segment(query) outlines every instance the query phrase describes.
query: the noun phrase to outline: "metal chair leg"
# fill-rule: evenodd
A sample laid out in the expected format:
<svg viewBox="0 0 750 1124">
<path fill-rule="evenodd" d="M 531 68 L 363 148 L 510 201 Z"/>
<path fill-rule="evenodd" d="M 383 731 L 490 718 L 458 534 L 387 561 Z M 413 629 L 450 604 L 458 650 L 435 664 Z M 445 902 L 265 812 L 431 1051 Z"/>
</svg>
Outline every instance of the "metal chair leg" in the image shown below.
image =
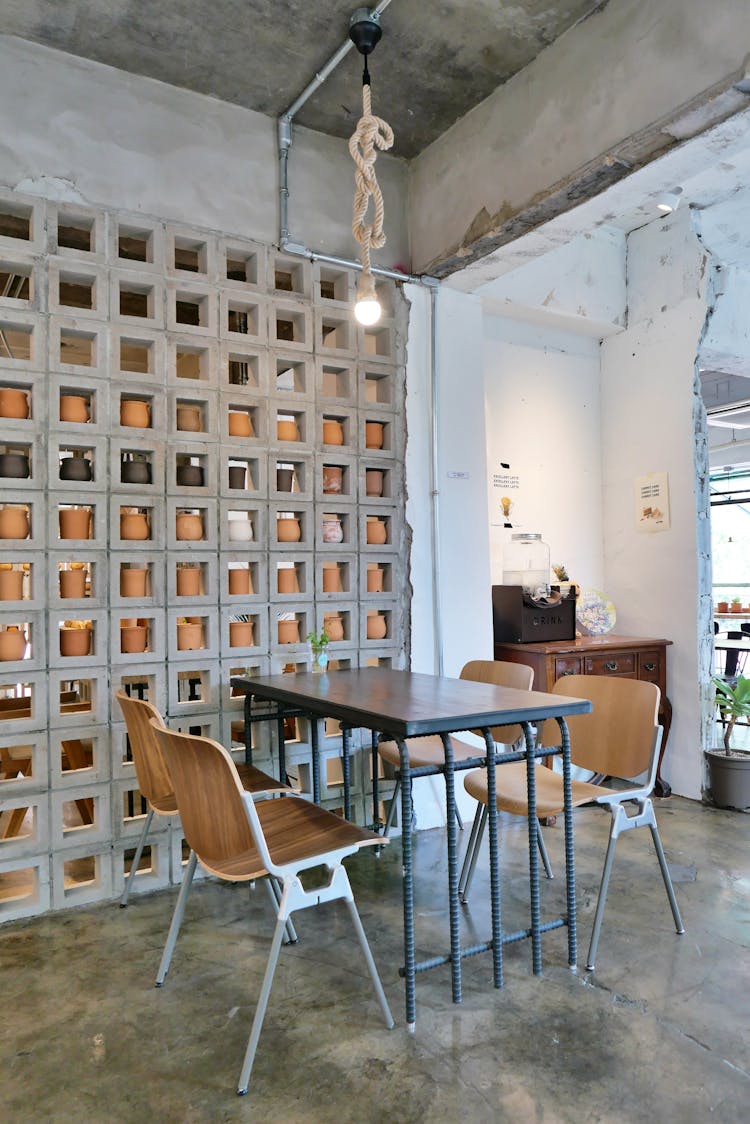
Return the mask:
<svg viewBox="0 0 750 1124">
<path fill-rule="evenodd" d="M 458 888 L 459 898 L 463 900 L 466 879 L 475 845 L 484 806 L 480 803 L 477 803 L 463 863 L 459 879 Z"/>
<path fill-rule="evenodd" d="M 282 892 L 277 879 L 270 876 L 264 879 L 271 899 L 275 914 L 277 914 L 281 901 Z M 298 938 L 292 921 L 290 916 L 286 924 L 286 944 L 293 944 L 297 943 Z"/>
<path fill-rule="evenodd" d="M 398 804 L 401 784 L 400 779 L 397 778 L 396 780 L 391 803 L 389 807 L 384 833 L 385 838 L 389 838 L 391 829 L 392 829 Z"/>
<path fill-rule="evenodd" d="M 395 1025 L 369 945 L 355 904 L 353 899 L 345 899 L 360 945 L 364 954 L 368 969 L 376 994 L 378 1001 L 389 1029 L 393 1029 Z"/>
<path fill-rule="evenodd" d="M 652 837 L 674 921 L 677 934 L 684 934 L 685 930 L 674 891 L 671 877 L 664 854 L 656 822 L 654 821 L 650 826 Z"/>
<path fill-rule="evenodd" d="M 275 928 L 263 983 L 260 992 L 238 1084 L 237 1094 L 242 1095 L 247 1093 L 250 1076 L 261 1032 L 276 966 L 286 925 L 286 919 L 280 915 Z"/>
<path fill-rule="evenodd" d="M 467 859 L 471 856 L 463 884 L 463 890 L 460 894 L 460 899 L 463 904 L 467 903 L 469 890 L 472 882 L 479 853 L 488 816 L 488 809 L 486 805 L 481 805 L 481 811 L 479 824 L 473 848 L 471 852 L 467 851 Z"/>
<path fill-rule="evenodd" d="M 154 809 L 149 807 L 143 829 L 138 842 L 128 875 L 126 879 L 122 895 L 120 901 L 120 907 L 125 908 L 128 903 L 129 894 L 134 877 L 139 865 L 145 843 L 154 815 Z"/>
<path fill-rule="evenodd" d="M 555 878 L 550 864 L 548 853 L 539 822 L 537 820 L 537 840 L 540 856 L 545 869 L 546 876 L 549 880 Z"/>
<path fill-rule="evenodd" d="M 172 955 L 181 924 L 195 871 L 197 863 L 197 855 L 191 850 L 188 862 L 185 869 L 178 897 L 168 935 L 154 986 L 161 987 L 168 971 Z"/>
<path fill-rule="evenodd" d="M 464 828 L 463 820 L 459 810 L 457 804 L 454 803 L 454 812 L 457 824 L 459 830 L 463 832 Z"/>
</svg>

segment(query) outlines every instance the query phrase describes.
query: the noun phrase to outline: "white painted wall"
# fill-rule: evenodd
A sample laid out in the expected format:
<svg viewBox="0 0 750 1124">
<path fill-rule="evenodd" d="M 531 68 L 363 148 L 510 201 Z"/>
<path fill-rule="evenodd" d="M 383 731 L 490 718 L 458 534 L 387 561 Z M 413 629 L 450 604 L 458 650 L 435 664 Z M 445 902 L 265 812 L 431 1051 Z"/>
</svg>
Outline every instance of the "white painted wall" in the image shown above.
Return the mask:
<svg viewBox="0 0 750 1124">
<path fill-rule="evenodd" d="M 515 529 L 541 533 L 551 549 L 551 563 L 565 563 L 571 578 L 585 587 L 601 588 L 603 580 L 601 442 L 598 340 L 521 323 L 489 315 L 484 320 L 485 392 L 487 423 L 488 470 L 491 475 L 505 461 L 520 478 L 518 501 L 510 517 Z M 493 582 L 502 582 L 503 544 L 511 532 L 503 530 L 499 502 L 503 489 L 489 488 L 489 513 Z"/>
<path fill-rule="evenodd" d="M 657 221 L 631 234 L 628 241 L 628 291 L 629 323 L 626 331 L 603 342 L 601 352 L 604 582 L 618 609 L 618 629 L 627 634 L 669 638 L 675 643 L 668 651 L 668 694 L 674 707 L 674 719 L 662 772 L 677 794 L 700 799 L 702 778 L 701 723 L 698 660 L 698 625 L 699 559 L 695 487 L 694 402 L 694 364 L 705 317 L 705 258 L 692 230 L 689 210 L 681 208 L 665 222 Z M 635 529 L 633 483 L 635 476 L 654 471 L 669 473 L 671 530 L 655 534 L 640 533 Z"/>
<path fill-rule="evenodd" d="M 269 117 L 213 99 L 7 36 L 0 36 L 0 97 L 5 125 L 0 141 L 0 183 L 26 193 L 73 200 L 172 219 L 272 243 L 278 241 L 276 127 Z M 345 141 L 296 127 L 290 162 L 290 231 L 295 238 L 320 251 L 352 258 L 359 255 L 350 227 L 355 172 Z M 401 160 L 381 154 L 377 167 L 385 204 L 388 245 L 376 255 L 378 265 L 409 262 L 406 222 L 406 165 Z"/>
</svg>

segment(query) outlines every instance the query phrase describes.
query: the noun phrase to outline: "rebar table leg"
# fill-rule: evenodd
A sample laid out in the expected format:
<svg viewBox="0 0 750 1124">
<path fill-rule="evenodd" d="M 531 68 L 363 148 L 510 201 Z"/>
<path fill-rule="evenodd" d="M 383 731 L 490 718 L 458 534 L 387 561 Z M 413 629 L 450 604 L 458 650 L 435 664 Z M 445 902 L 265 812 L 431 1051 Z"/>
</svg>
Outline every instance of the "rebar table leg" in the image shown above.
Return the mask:
<svg viewBox="0 0 750 1124">
<path fill-rule="evenodd" d="M 449 734 L 441 734 L 445 760 L 444 773 L 446 792 L 448 871 L 449 919 L 450 923 L 451 969 L 452 995 L 454 1003 L 460 1003 L 462 999 L 460 916 L 458 894 L 458 864 L 457 851 L 458 847 L 457 826 L 455 811 L 455 780 L 452 742 Z"/>
<path fill-rule="evenodd" d="M 414 903 L 411 821 L 412 816 L 411 783 L 407 743 L 403 740 L 399 740 L 401 789 L 402 829 L 401 835 L 402 851 L 402 883 L 404 926 L 404 964 L 406 1021 L 409 1032 L 414 1033 L 416 1025 L 415 964 Z"/>
<path fill-rule="evenodd" d="M 541 922 L 537 833 L 536 788 L 536 765 L 533 753 L 535 746 L 535 733 L 530 723 L 522 723 L 526 746 L 528 826 L 530 899 L 532 954 L 532 965 L 534 975 L 542 975 L 541 935 Z"/>
<path fill-rule="evenodd" d="M 379 804 L 379 781 L 378 774 L 379 770 L 378 751 L 378 733 L 372 730 L 371 739 L 371 756 L 372 778 L 373 816 L 373 830 L 379 834 L 380 825 Z"/>
<path fill-rule="evenodd" d="M 312 768 L 313 800 L 315 804 L 320 804 L 320 769 L 319 746 L 319 719 L 310 715 L 311 744 L 312 752 Z"/>
<path fill-rule="evenodd" d="M 568 960 L 570 968 L 575 971 L 577 964 L 577 923 L 575 885 L 573 819 L 571 775 L 571 760 L 570 739 L 566 721 L 562 716 L 557 719 L 561 735 L 563 774 L 564 808 L 564 842 L 565 846 L 568 946 Z"/>
<path fill-rule="evenodd" d="M 497 822 L 495 745 L 490 728 L 483 728 L 482 732 L 487 750 L 487 783 L 488 799 L 486 811 L 489 822 L 489 839 L 492 945 L 494 986 L 499 989 L 503 987 L 503 952 L 501 910 L 501 900 Z"/>
<path fill-rule="evenodd" d="M 284 722 L 283 711 L 277 719 L 278 759 L 279 779 L 286 784 L 288 779 L 286 774 L 285 753 L 285 741 Z"/>
<path fill-rule="evenodd" d="M 251 766 L 252 762 L 252 696 L 249 692 L 245 694 L 244 703 L 244 733 L 245 763 Z"/>
<path fill-rule="evenodd" d="M 342 766 L 344 786 L 344 814 L 346 820 L 351 820 L 350 787 L 350 752 L 351 728 L 342 724 Z"/>
</svg>

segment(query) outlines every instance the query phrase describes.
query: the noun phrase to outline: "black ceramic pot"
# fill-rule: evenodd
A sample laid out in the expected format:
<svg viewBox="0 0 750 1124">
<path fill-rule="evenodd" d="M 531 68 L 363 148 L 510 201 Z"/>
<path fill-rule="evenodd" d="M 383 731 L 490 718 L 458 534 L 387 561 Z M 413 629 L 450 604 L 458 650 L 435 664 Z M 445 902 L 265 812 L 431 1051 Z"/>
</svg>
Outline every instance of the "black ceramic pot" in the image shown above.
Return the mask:
<svg viewBox="0 0 750 1124">
<path fill-rule="evenodd" d="M 69 457 L 60 461 L 59 473 L 60 479 L 70 481 L 88 481 L 92 479 L 91 461 L 84 457 Z"/>
<path fill-rule="evenodd" d="M 286 468 L 277 468 L 277 491 L 291 492 L 293 482 L 294 470 Z"/>
<path fill-rule="evenodd" d="M 228 470 L 229 480 L 229 487 L 232 489 L 245 489 L 245 483 L 246 470 L 244 466 L 230 466 Z"/>
<path fill-rule="evenodd" d="M 27 455 L 15 453 L 0 454 L 0 476 L 10 478 L 27 478 L 29 475 L 29 460 Z"/>
<path fill-rule="evenodd" d="M 132 484 L 151 484 L 151 467 L 149 463 L 144 461 L 132 461 L 121 461 L 121 482 Z"/>
<path fill-rule="evenodd" d="M 179 486 L 196 487 L 202 487 L 204 484 L 204 469 L 199 465 L 179 465 L 176 469 L 176 482 Z"/>
</svg>

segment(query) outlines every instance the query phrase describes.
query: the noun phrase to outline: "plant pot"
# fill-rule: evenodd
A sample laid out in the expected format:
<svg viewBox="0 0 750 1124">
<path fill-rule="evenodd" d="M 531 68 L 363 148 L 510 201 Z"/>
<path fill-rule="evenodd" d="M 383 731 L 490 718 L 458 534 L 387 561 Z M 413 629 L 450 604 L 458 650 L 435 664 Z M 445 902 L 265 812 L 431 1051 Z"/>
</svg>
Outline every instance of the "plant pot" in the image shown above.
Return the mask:
<svg viewBox="0 0 750 1124">
<path fill-rule="evenodd" d="M 254 646 L 253 624 L 251 621 L 229 621 L 229 644 L 230 648 L 243 647 L 250 647 Z"/>
<path fill-rule="evenodd" d="M 230 411 L 228 415 L 228 432 L 230 436 L 249 438 L 254 436 L 251 415 L 244 411 Z"/>
<path fill-rule="evenodd" d="M 705 750 L 705 755 L 708 767 L 708 782 L 711 796 L 717 807 L 744 810 L 750 809 L 750 753 L 739 756 L 727 756 L 723 749 Z"/>
<path fill-rule="evenodd" d="M 204 471 L 201 465 L 178 465 L 176 469 L 176 481 L 177 485 L 187 487 L 203 487 L 204 483 Z"/>
<path fill-rule="evenodd" d="M 381 470 L 365 469 L 365 488 L 367 496 L 371 496 L 378 497 L 382 496 L 383 486 L 383 473 Z"/>
<path fill-rule="evenodd" d="M 29 460 L 28 455 L 15 453 L 0 454 L 0 477 L 23 479 L 29 477 Z"/>
<path fill-rule="evenodd" d="M 141 541 L 148 540 L 150 536 L 148 516 L 145 513 L 138 512 L 134 513 L 121 513 L 120 518 L 120 536 L 122 540 Z"/>
<path fill-rule="evenodd" d="M 77 569 L 75 570 L 61 570 L 59 573 L 59 579 L 60 597 L 67 599 L 80 599 L 85 597 L 86 577 L 86 573 L 85 569 Z"/>
<path fill-rule="evenodd" d="M 176 411 L 176 428 L 181 431 L 198 432 L 202 431 L 203 427 L 201 406 L 194 405 L 178 405 Z"/>
<path fill-rule="evenodd" d="M 148 636 L 148 627 L 139 625 L 122 625 L 120 631 L 122 653 L 141 653 L 146 651 Z"/>
<path fill-rule="evenodd" d="M 328 494 L 341 494 L 343 483 L 343 468 L 339 466 L 324 465 L 322 471 L 322 483 L 323 493 Z"/>
<path fill-rule="evenodd" d="M 277 420 L 277 439 L 281 441 L 299 441 L 299 429 L 296 421 L 292 420 Z"/>
<path fill-rule="evenodd" d="M 286 516 L 277 518 L 277 538 L 279 542 L 298 542 L 301 537 L 301 529 L 299 519 L 295 517 Z"/>
<path fill-rule="evenodd" d="M 228 468 L 229 489 L 244 490 L 246 477 L 246 468 L 243 466 L 233 465 Z"/>
<path fill-rule="evenodd" d="M 250 568 L 230 568 L 228 572 L 228 591 L 230 595 L 251 595 L 253 591 Z"/>
<path fill-rule="evenodd" d="M 366 632 L 367 639 L 373 639 L 377 640 L 385 638 L 387 633 L 387 626 L 385 617 L 378 613 L 371 613 L 367 615 Z"/>
<path fill-rule="evenodd" d="M 70 481 L 90 481 L 92 478 L 92 470 L 91 461 L 85 457 L 72 456 L 61 459 L 59 467 L 59 476 L 61 480 Z"/>
<path fill-rule="evenodd" d="M 293 594 L 299 592 L 299 588 L 296 569 L 295 567 L 285 567 L 277 569 L 277 591 L 282 594 Z"/>
<path fill-rule="evenodd" d="M 203 629 L 200 623 L 189 622 L 187 623 L 178 623 L 177 628 L 177 646 L 178 650 L 198 650 L 204 648 L 203 639 Z"/>
<path fill-rule="evenodd" d="M 30 530 L 30 522 L 28 510 L 24 507 L 1 507 L 0 512 L 0 539 L 24 539 L 28 537 Z"/>
<path fill-rule="evenodd" d="M 126 460 L 121 462 L 121 483 L 146 485 L 151 483 L 151 467 L 149 463 L 145 461 Z"/>
<path fill-rule="evenodd" d="M 385 523 L 379 519 L 368 519 L 366 525 L 366 540 L 369 545 L 384 545 L 387 541 L 387 528 Z"/>
<path fill-rule="evenodd" d="M 90 420 L 89 409 L 89 402 L 85 397 L 73 395 L 60 395 L 59 412 L 60 420 L 71 423 L 86 423 Z"/>
<path fill-rule="evenodd" d="M 322 584 L 323 592 L 330 593 L 334 593 L 341 592 L 341 579 L 338 563 L 331 566 L 324 565 L 322 571 Z"/>
<path fill-rule="evenodd" d="M 299 634 L 299 622 L 296 620 L 278 620 L 278 642 L 281 644 L 292 644 L 299 643 L 300 639 Z"/>
<path fill-rule="evenodd" d="M 11 627 L 0 630 L 0 661 L 17 661 L 23 659 L 27 644 L 27 639 L 25 633 L 19 629 L 14 627 Z"/>
<path fill-rule="evenodd" d="M 731 614 L 741 614 L 743 611 L 741 604 L 737 605 L 732 603 L 731 608 Z"/>
<path fill-rule="evenodd" d="M 323 627 L 331 642 L 337 642 L 344 640 L 344 627 L 343 622 L 339 614 L 324 614 Z"/>
<path fill-rule="evenodd" d="M 24 575 L 22 570 L 16 570 L 9 569 L 5 570 L 0 570 L 0 601 L 20 601 L 23 597 L 23 579 Z"/>
<path fill-rule="evenodd" d="M 382 449 L 384 440 L 384 423 L 378 422 L 365 422 L 365 440 L 366 448 L 371 449 Z"/>
<path fill-rule="evenodd" d="M 178 566 L 176 570 L 176 592 L 178 596 L 201 596 L 201 570 L 200 566 Z"/>
<path fill-rule="evenodd" d="M 123 597 L 143 597 L 147 596 L 147 568 L 127 567 L 120 570 L 120 595 Z"/>
<path fill-rule="evenodd" d="M 373 593 L 378 593 L 383 591 L 383 570 L 379 568 L 367 569 L 367 591 Z"/>
<path fill-rule="evenodd" d="M 294 470 L 290 468 L 277 468 L 277 490 L 281 492 L 291 492 L 293 486 Z"/>
<path fill-rule="evenodd" d="M 253 541 L 253 531 L 251 519 L 235 519 L 229 520 L 228 529 L 228 537 L 230 541 L 239 542 L 248 542 Z"/>
<path fill-rule="evenodd" d="M 721 601 L 717 603 L 717 607 L 716 611 L 719 613 L 727 613 L 729 610 L 729 603 L 725 601 Z"/>
<path fill-rule="evenodd" d="M 0 387 L 0 416 L 10 418 L 25 419 L 29 417 L 29 397 L 26 391 L 10 387 Z"/>
<path fill-rule="evenodd" d="M 150 428 L 151 424 L 151 411 L 149 402 L 139 400 L 122 398 L 120 404 L 120 425 L 124 427 L 143 428 Z"/>
<path fill-rule="evenodd" d="M 311 645 L 312 671 L 313 674 L 322 674 L 326 673 L 329 661 L 329 657 L 326 648 L 319 648 Z"/>
<path fill-rule="evenodd" d="M 60 627 L 60 655 L 66 657 L 82 657 L 90 654 L 92 632 L 91 628 L 72 628 Z"/>
<path fill-rule="evenodd" d="M 324 516 L 322 524 L 322 534 L 323 542 L 335 544 L 343 542 L 343 529 L 339 517 L 328 517 Z"/>
<path fill-rule="evenodd" d="M 328 445 L 339 446 L 343 445 L 344 441 L 344 433 L 342 423 L 336 420 L 328 419 L 323 421 L 323 443 Z"/>
<path fill-rule="evenodd" d="M 176 539 L 182 541 L 201 541 L 204 537 L 204 531 L 202 515 L 183 512 L 178 512 L 176 516 Z"/>
<path fill-rule="evenodd" d="M 90 538 L 91 512 L 88 508 L 64 508 L 59 510 L 59 534 L 61 539 L 70 539 L 85 540 Z"/>
</svg>

